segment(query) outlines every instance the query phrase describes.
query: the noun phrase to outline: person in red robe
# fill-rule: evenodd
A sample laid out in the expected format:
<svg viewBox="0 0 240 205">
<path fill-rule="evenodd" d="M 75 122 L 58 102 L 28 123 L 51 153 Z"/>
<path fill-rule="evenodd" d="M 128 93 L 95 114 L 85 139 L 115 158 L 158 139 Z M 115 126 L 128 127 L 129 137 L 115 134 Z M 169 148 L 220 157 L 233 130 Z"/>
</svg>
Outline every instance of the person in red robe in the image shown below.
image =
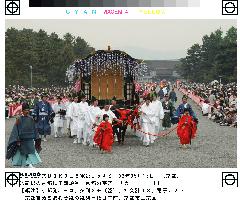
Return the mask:
<svg viewBox="0 0 240 205">
<path fill-rule="evenodd" d="M 125 136 L 127 128 L 129 122 L 128 117 L 130 116 L 131 112 L 131 110 L 130 109 L 120 108 L 115 110 L 119 113 L 119 120 L 122 122 L 119 127 L 120 127 L 120 139 L 118 139 L 118 143 L 123 145 L 124 144 Z"/>
<path fill-rule="evenodd" d="M 112 152 L 112 145 L 114 141 L 113 135 L 113 131 L 112 126 L 110 122 L 108 122 L 109 118 L 110 117 L 106 114 L 103 115 L 103 120 L 98 127 L 98 128 L 94 136 L 94 142 L 99 146 L 100 150 L 110 153 Z"/>
<path fill-rule="evenodd" d="M 190 109 L 186 108 L 184 109 L 184 113 L 180 119 L 178 123 L 177 132 L 178 137 L 180 138 L 180 142 L 183 147 L 183 148 L 187 148 L 186 144 L 191 144 L 191 140 L 196 136 L 197 127 L 196 123 L 191 115 L 190 116 L 189 110 Z"/>
</svg>

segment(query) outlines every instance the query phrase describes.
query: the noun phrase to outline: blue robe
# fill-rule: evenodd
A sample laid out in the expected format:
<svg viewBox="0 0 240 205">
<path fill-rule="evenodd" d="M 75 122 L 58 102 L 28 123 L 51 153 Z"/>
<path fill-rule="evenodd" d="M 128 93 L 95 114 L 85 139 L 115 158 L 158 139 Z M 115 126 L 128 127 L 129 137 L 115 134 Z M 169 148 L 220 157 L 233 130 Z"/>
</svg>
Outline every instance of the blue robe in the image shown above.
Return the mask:
<svg viewBox="0 0 240 205">
<path fill-rule="evenodd" d="M 195 114 L 192 109 L 191 105 L 187 103 L 188 104 L 183 104 L 183 103 L 179 105 L 175 113 L 174 114 L 173 118 L 172 119 L 172 124 L 174 124 L 178 123 L 179 119 L 184 113 L 184 108 L 188 108 L 189 109 L 189 113 L 191 117 L 192 115 L 193 119 L 197 119 L 196 115 Z"/>
<path fill-rule="evenodd" d="M 158 91 L 158 95 L 160 98 L 161 99 L 165 98 L 164 97 L 164 93 L 162 89 L 161 88 L 159 92 Z"/>
<path fill-rule="evenodd" d="M 54 112 L 50 104 L 47 102 L 39 101 L 41 102 L 36 103 L 34 110 L 32 114 L 36 120 L 37 124 L 36 123 L 36 128 L 37 128 L 40 135 L 51 135 L 51 127 L 49 121 L 51 116 Z"/>
<path fill-rule="evenodd" d="M 11 147 L 15 146 L 15 152 L 8 154 L 12 160 L 12 164 L 15 166 L 25 166 L 29 164 L 36 164 L 41 162 L 41 160 L 36 150 L 35 145 L 35 141 L 39 140 L 39 136 L 35 126 L 35 123 L 32 117 L 28 116 L 21 116 L 21 117 L 17 119 L 17 121 L 13 127 L 8 143 L 7 150 L 9 151 Z M 17 145 L 17 142 L 21 143 L 19 144 L 21 145 Z"/>
</svg>

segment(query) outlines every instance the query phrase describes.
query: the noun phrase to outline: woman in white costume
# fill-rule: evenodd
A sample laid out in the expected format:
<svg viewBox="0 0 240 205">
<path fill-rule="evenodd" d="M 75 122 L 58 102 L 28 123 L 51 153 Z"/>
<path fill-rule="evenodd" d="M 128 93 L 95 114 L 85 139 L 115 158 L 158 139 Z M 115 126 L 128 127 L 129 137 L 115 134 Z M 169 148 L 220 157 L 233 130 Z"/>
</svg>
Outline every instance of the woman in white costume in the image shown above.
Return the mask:
<svg viewBox="0 0 240 205">
<path fill-rule="evenodd" d="M 142 131 L 144 132 L 142 136 L 143 146 L 144 144 L 147 148 L 149 145 L 149 144 L 154 142 L 154 140 L 153 136 L 152 136 L 147 133 L 153 133 L 154 131 L 155 113 L 153 109 L 152 108 L 150 100 L 150 96 L 148 95 L 145 102 L 141 107 L 141 111 Z"/>
</svg>

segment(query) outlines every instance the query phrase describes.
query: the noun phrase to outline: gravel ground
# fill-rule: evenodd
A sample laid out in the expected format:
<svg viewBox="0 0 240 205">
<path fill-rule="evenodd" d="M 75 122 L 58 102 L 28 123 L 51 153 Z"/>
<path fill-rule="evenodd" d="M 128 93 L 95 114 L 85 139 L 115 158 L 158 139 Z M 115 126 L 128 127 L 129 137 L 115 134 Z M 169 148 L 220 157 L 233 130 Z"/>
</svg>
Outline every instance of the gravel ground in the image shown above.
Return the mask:
<svg viewBox="0 0 240 205">
<path fill-rule="evenodd" d="M 228 127 L 220 126 L 213 122 L 202 116 L 199 108 L 190 100 L 189 102 L 196 113 L 199 120 L 197 137 L 192 142 L 191 148 L 184 150 L 180 148 L 179 141 L 175 131 L 168 136 L 157 139 L 155 143 L 149 147 L 142 146 L 141 141 L 132 135 L 131 130 L 129 130 L 124 145 L 113 144 L 113 152 L 110 154 L 101 154 L 99 149 L 77 144 L 73 144 L 73 140 L 67 137 L 58 138 L 48 137 L 48 142 L 42 142 L 42 150 L 40 154 L 42 161 L 42 163 L 36 167 L 47 168 L 196 168 L 208 168 L 212 167 L 217 168 L 232 168 L 237 167 L 237 129 Z M 6 134 L 5 138 L 7 143 L 15 119 L 5 120 Z M 6 161 L 6 167 L 11 167 L 10 161 Z M 182 95 L 177 91 L 178 98 L 180 101 Z M 181 102 L 179 101 L 177 105 Z"/>
</svg>

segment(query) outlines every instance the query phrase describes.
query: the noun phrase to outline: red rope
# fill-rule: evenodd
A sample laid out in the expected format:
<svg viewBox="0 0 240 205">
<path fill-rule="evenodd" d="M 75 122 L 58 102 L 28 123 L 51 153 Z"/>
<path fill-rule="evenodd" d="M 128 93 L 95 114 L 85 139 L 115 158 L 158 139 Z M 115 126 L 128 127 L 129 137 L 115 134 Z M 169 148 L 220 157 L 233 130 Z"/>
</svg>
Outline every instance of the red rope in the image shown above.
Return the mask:
<svg viewBox="0 0 240 205">
<path fill-rule="evenodd" d="M 176 129 L 177 129 L 177 126 L 173 128 L 172 129 L 165 133 L 161 132 L 158 134 L 154 134 L 147 132 L 149 133 L 145 132 L 139 128 L 140 129 L 136 128 L 136 130 L 137 130 L 143 133 L 143 134 L 147 134 L 151 136 L 162 137 L 164 137 L 168 135 Z"/>
<path fill-rule="evenodd" d="M 158 134 L 149 133 L 145 132 L 141 129 L 139 128 L 135 128 L 135 130 L 139 130 L 137 131 L 144 133 L 142 134 L 147 134 L 151 136 L 160 137 L 164 137 L 168 135 L 176 129 L 177 129 L 177 126 L 173 128 L 167 132 L 161 132 Z M 114 125 L 118 125 L 124 123 L 124 120 L 123 122 L 119 122 L 116 124 Z M 130 123 L 128 122 L 131 127 L 135 127 L 134 126 L 131 121 L 131 123 Z"/>
</svg>

